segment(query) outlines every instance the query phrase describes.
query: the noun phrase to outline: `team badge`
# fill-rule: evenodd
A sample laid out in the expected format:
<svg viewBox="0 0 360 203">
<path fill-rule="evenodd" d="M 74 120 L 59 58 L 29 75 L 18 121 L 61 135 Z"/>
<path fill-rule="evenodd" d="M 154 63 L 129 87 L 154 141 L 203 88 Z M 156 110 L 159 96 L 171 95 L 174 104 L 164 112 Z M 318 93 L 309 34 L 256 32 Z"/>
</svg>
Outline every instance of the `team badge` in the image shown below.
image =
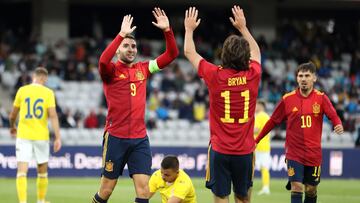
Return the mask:
<svg viewBox="0 0 360 203">
<path fill-rule="evenodd" d="M 109 172 L 113 172 L 113 161 L 112 163 L 110 159 L 109 161 L 105 163 L 105 170 Z"/>
<path fill-rule="evenodd" d="M 290 176 L 290 177 L 295 175 L 295 171 L 294 168 L 290 167 L 288 169 L 288 176 Z"/>
<path fill-rule="evenodd" d="M 313 111 L 313 112 L 315 115 L 316 117 L 318 113 L 319 115 L 320 111 L 320 105 L 317 103 L 316 103 L 312 105 Z"/>
<path fill-rule="evenodd" d="M 139 70 L 137 70 L 135 74 L 136 79 L 139 80 L 144 80 L 145 77 L 144 77 L 143 73 Z"/>
</svg>

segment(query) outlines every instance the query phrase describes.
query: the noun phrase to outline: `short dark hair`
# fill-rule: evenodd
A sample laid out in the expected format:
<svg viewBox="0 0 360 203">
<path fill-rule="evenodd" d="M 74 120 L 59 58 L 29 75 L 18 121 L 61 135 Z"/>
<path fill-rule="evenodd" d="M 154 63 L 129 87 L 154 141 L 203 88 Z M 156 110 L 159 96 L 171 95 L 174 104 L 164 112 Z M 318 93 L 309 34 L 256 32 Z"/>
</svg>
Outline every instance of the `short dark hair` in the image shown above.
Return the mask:
<svg viewBox="0 0 360 203">
<path fill-rule="evenodd" d="M 299 72 L 310 71 L 312 73 L 316 73 L 316 65 L 312 62 L 311 61 L 309 62 L 300 64 L 297 69 L 295 73 L 295 76 L 296 78 Z"/>
<path fill-rule="evenodd" d="M 250 52 L 250 47 L 248 41 L 244 38 L 237 35 L 230 35 L 224 42 L 221 55 L 222 65 L 225 68 L 231 68 L 239 71 L 244 70 L 248 70 L 249 68 Z"/>
<path fill-rule="evenodd" d="M 135 36 L 131 34 L 126 34 L 128 35 L 125 35 L 124 39 L 127 38 L 131 39 L 136 40 Z"/>
<path fill-rule="evenodd" d="M 161 168 L 164 169 L 173 169 L 178 170 L 179 168 L 179 162 L 178 158 L 174 155 L 170 155 L 166 156 L 162 161 L 161 164 Z"/>
<path fill-rule="evenodd" d="M 34 74 L 37 76 L 46 76 L 47 77 L 48 76 L 48 72 L 46 68 L 42 67 L 38 67 L 34 70 Z"/>
</svg>

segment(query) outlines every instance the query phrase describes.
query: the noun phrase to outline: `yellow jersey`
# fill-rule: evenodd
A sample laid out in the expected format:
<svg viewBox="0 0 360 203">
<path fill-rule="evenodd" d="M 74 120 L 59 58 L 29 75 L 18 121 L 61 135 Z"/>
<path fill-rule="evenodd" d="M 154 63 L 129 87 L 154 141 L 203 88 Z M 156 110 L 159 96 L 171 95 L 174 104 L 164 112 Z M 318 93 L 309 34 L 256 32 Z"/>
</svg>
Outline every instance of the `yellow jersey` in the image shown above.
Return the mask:
<svg viewBox="0 0 360 203">
<path fill-rule="evenodd" d="M 55 98 L 54 94 L 52 90 L 42 85 L 36 84 L 30 84 L 22 87 L 17 91 L 13 105 L 18 108 L 20 108 L 19 119 L 17 131 L 17 137 L 19 138 L 33 140 L 49 140 L 48 119 L 48 108 L 55 107 Z"/>
<path fill-rule="evenodd" d="M 162 178 L 160 169 L 153 173 L 150 179 L 149 184 L 150 192 L 154 193 L 159 190 L 161 196 L 162 202 L 163 203 L 167 203 L 169 198 L 173 196 L 177 197 L 183 200 L 182 203 L 197 203 L 196 198 L 195 189 L 190 178 L 183 170 L 179 169 L 179 174 L 177 178 L 174 182 L 170 184 L 165 182 Z"/>
<path fill-rule="evenodd" d="M 255 115 L 255 122 L 254 126 L 255 130 L 254 137 L 256 138 L 270 117 L 269 116 L 266 112 L 260 112 Z M 256 151 L 261 152 L 270 152 L 270 133 L 269 133 L 257 144 Z"/>
</svg>

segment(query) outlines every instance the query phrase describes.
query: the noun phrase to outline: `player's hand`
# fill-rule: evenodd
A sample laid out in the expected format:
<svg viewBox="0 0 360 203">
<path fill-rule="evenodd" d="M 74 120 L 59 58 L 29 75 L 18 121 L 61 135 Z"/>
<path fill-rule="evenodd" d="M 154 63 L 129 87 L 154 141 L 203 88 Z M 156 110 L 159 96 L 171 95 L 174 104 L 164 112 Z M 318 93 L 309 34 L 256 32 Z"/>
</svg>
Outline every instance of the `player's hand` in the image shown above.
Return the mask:
<svg viewBox="0 0 360 203">
<path fill-rule="evenodd" d="M 10 128 L 10 133 L 11 137 L 16 138 L 17 130 L 15 127 L 11 127 L 13 128 Z"/>
<path fill-rule="evenodd" d="M 235 5 L 232 9 L 233 17 L 231 17 L 229 18 L 233 26 L 239 30 L 246 28 L 246 20 L 243 11 L 240 7 L 240 6 Z"/>
<path fill-rule="evenodd" d="M 165 11 L 157 7 L 156 6 L 152 12 L 157 22 L 152 22 L 152 24 L 161 29 L 164 31 L 168 31 L 170 30 L 170 26 L 168 16 L 167 18 Z"/>
<path fill-rule="evenodd" d="M 54 144 L 53 149 L 55 153 L 59 151 L 60 150 L 62 145 L 61 140 L 60 138 L 56 138 L 54 141 Z"/>
<path fill-rule="evenodd" d="M 185 15 L 184 24 L 186 32 L 187 31 L 193 31 L 197 28 L 201 21 L 201 19 L 198 19 L 198 10 L 194 7 L 190 7 L 190 8 L 186 10 Z"/>
<path fill-rule="evenodd" d="M 125 36 L 132 33 L 136 28 L 136 26 L 131 27 L 133 20 L 133 18 L 130 14 L 125 16 L 124 15 L 123 19 L 120 32 L 119 33 L 122 37 L 126 37 Z"/>
<path fill-rule="evenodd" d="M 343 131 L 343 127 L 340 123 L 338 126 L 337 124 L 334 128 L 334 132 L 338 134 L 342 134 L 344 130 Z"/>
</svg>

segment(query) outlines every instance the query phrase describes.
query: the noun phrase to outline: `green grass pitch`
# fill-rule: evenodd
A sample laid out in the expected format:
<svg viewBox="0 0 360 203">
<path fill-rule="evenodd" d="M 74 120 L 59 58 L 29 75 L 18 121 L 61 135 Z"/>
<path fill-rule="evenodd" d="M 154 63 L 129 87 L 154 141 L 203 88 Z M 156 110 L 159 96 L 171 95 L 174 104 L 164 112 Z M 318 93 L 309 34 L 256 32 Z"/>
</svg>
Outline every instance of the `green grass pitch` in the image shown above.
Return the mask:
<svg viewBox="0 0 360 203">
<path fill-rule="evenodd" d="M 50 178 L 49 183 L 49 188 L 47 198 L 51 203 L 89 203 L 93 194 L 97 191 L 99 184 L 99 179 L 95 178 Z M 360 203 L 360 180 L 344 180 L 322 179 L 318 191 L 318 203 Z M 271 195 L 261 196 L 255 195 L 261 186 L 260 179 L 255 179 L 252 198 L 253 203 L 280 203 L 290 202 L 290 193 L 286 191 L 284 186 L 287 181 L 284 179 L 271 179 Z M 126 177 L 125 179 L 119 179 L 118 184 L 109 201 L 109 203 L 123 202 L 126 203 L 132 203 L 134 199 L 134 192 L 132 180 Z M 0 178 L 0 202 L 15 203 L 17 202 L 15 182 L 15 179 L 11 178 Z M 195 186 L 198 199 L 198 203 L 208 203 L 212 202 L 212 195 L 210 191 L 205 188 L 203 179 L 198 178 L 194 178 L 193 182 Z M 35 178 L 28 178 L 28 203 L 35 203 L 36 199 Z M 155 203 L 162 203 L 158 194 L 152 198 L 150 202 Z M 232 195 L 229 202 L 234 202 Z"/>
</svg>

